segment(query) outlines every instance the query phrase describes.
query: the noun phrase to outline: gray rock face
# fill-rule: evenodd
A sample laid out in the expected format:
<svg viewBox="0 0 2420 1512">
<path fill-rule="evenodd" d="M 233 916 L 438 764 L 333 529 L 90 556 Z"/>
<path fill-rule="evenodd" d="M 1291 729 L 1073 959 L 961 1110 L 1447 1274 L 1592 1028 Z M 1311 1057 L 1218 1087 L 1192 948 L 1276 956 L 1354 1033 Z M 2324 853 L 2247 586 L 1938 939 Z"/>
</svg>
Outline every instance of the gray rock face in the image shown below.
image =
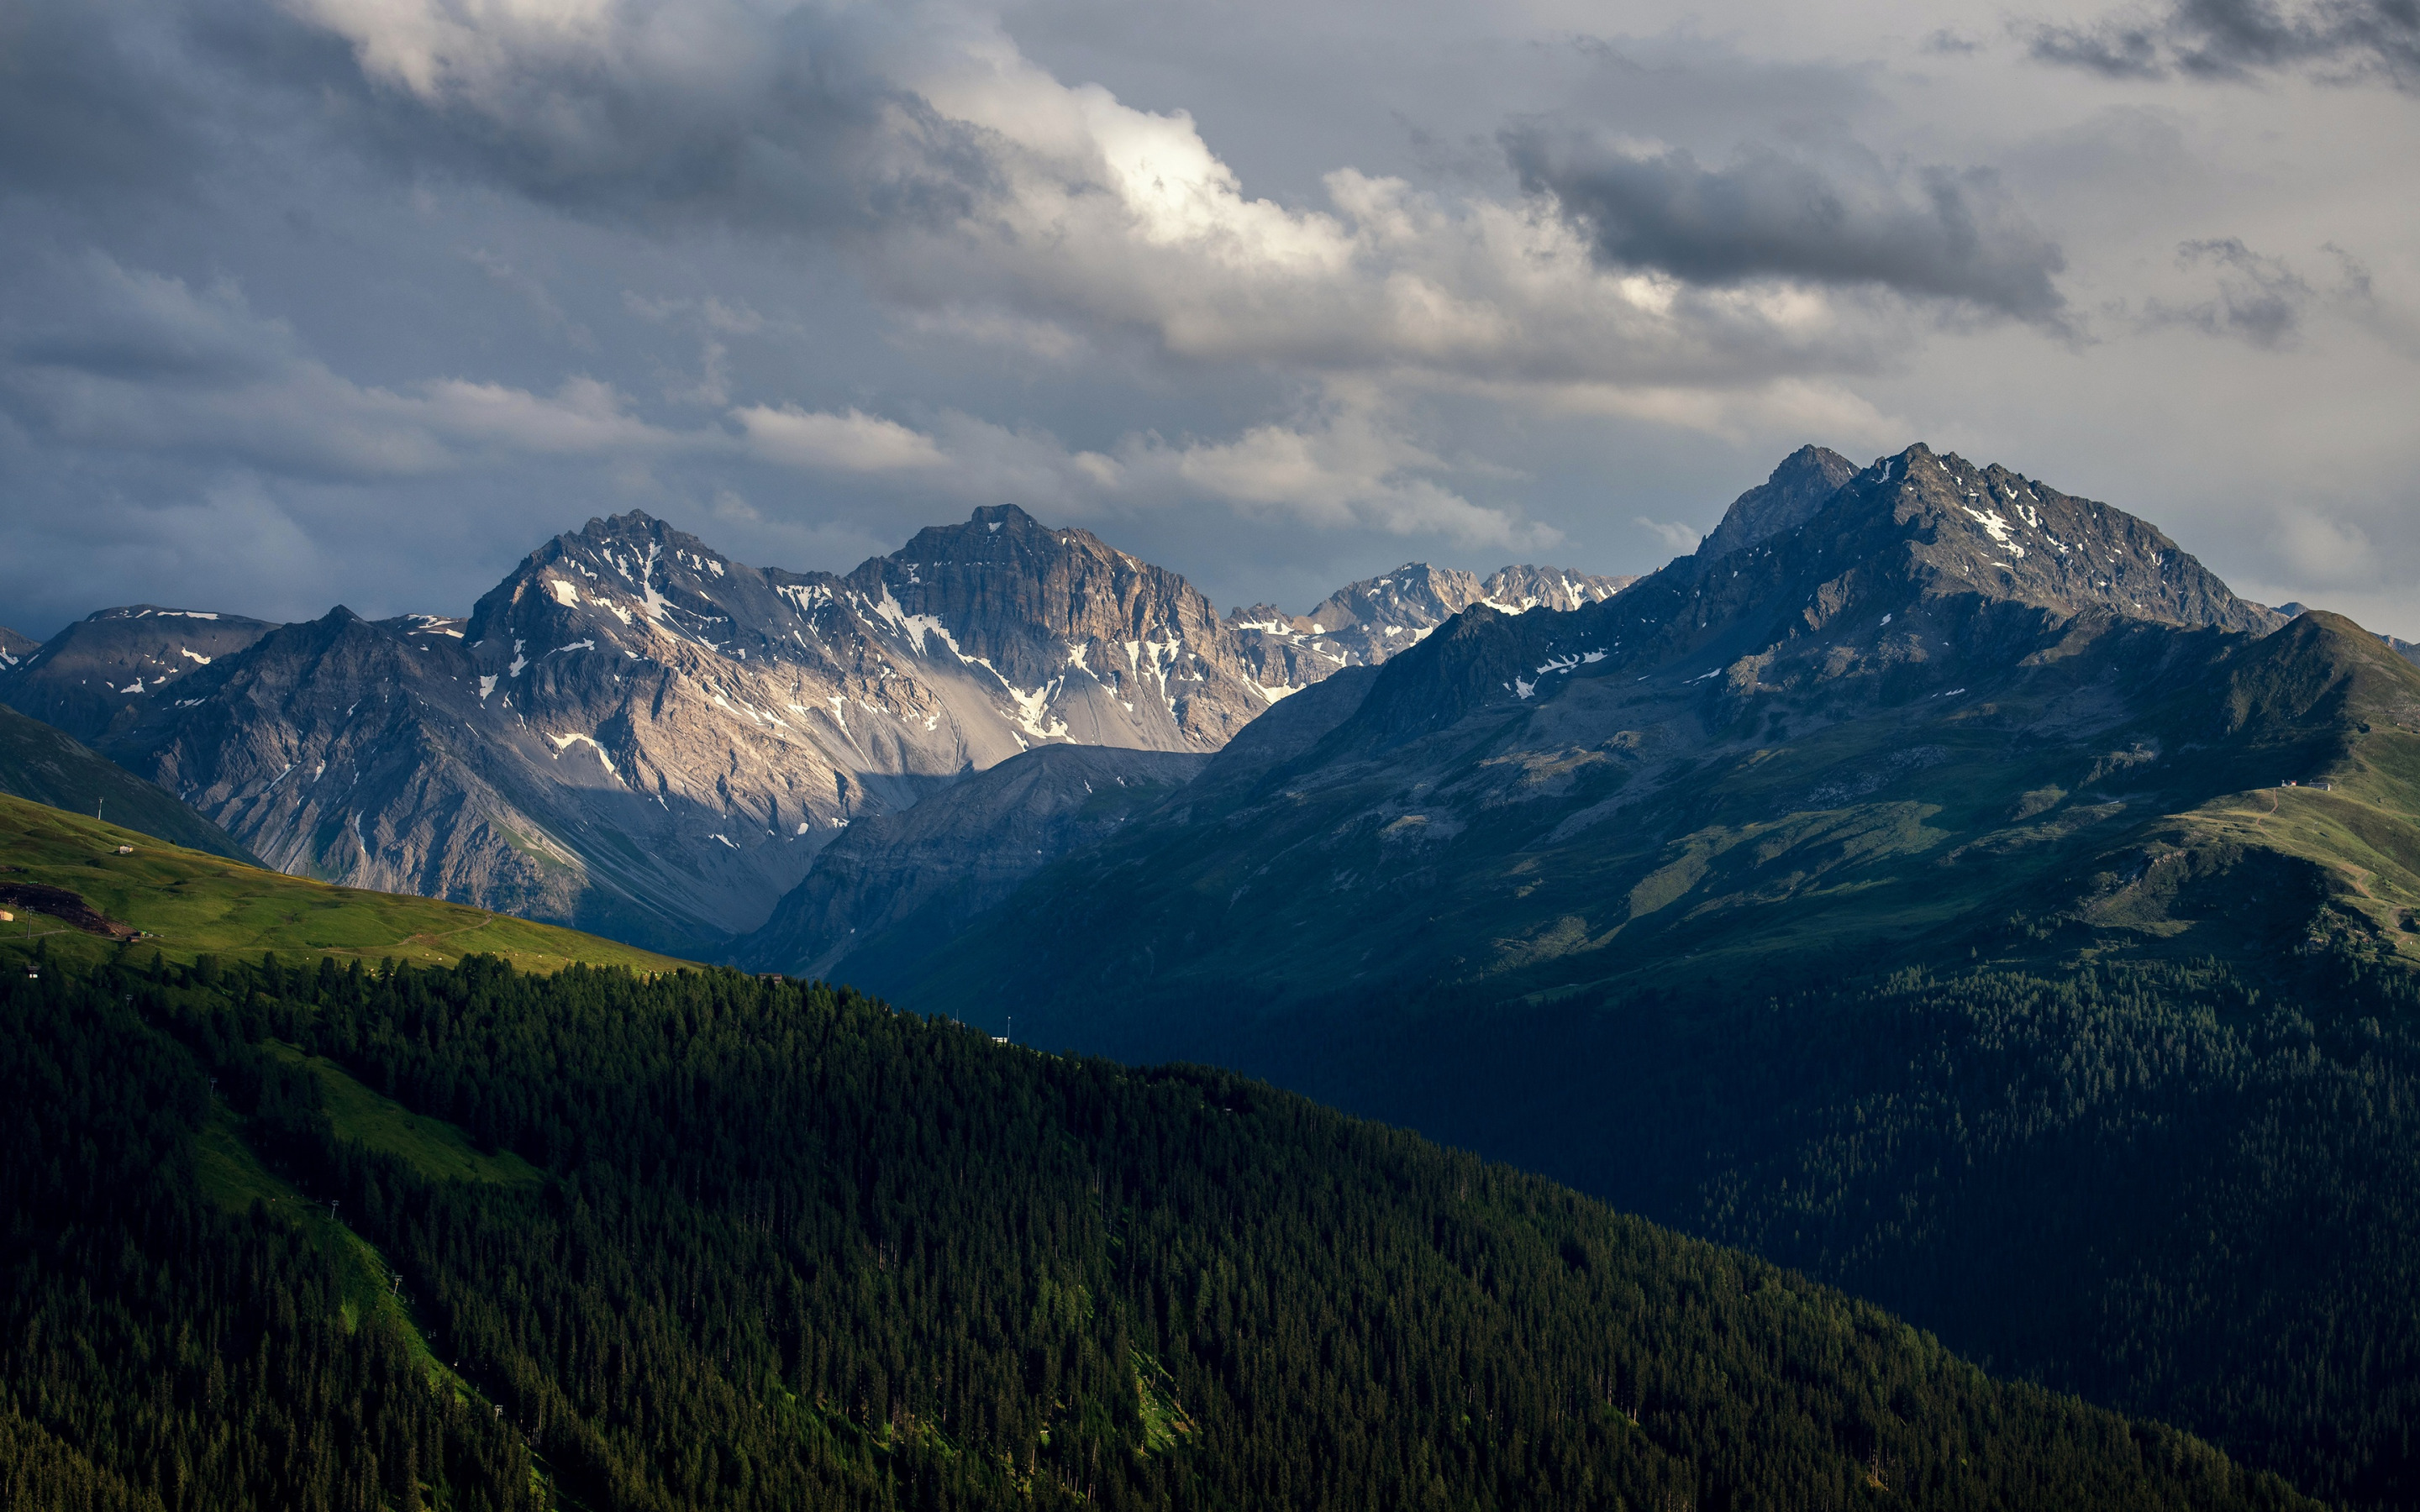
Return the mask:
<svg viewBox="0 0 2420 1512">
<path fill-rule="evenodd" d="M 993 688 L 1018 748 L 1052 740 L 1163 750 L 1214 750 L 1295 683 L 1264 687 L 1236 652 L 1209 602 L 1182 577 L 1113 549 L 1086 531 L 1047 529 L 1014 504 L 980 508 L 964 526 L 927 528 L 893 555 L 871 560 L 848 576 L 842 590 L 924 666 L 956 670 Z"/>
<path fill-rule="evenodd" d="M 15 669 L 39 650 L 39 643 L 6 626 L 0 626 L 0 674 Z"/>
<path fill-rule="evenodd" d="M 101 610 L 68 627 L 45 644 L 28 648 L 20 637 L 0 645 L 0 702 L 92 745 L 141 719 L 144 713 L 219 658 L 240 652 L 274 627 L 270 624 L 238 615 L 138 605 Z"/>
<path fill-rule="evenodd" d="M 1744 493 L 1734 501 L 1714 532 L 1701 541 L 1695 554 L 1701 560 L 1712 560 L 1802 525 L 1859 471 L 1853 461 L 1825 448 L 1808 445 L 1791 455 L 1778 465 L 1765 483 Z"/>
<path fill-rule="evenodd" d="M 914 955 L 953 935 L 1044 866 L 1075 849 L 1097 841 L 1192 780 L 1210 757 L 1202 754 L 1052 745 L 1018 755 L 902 811 L 859 821 L 822 852 L 805 881 L 783 899 L 765 926 L 735 946 L 734 957 L 752 968 L 838 979 L 862 964 L 878 972 L 894 957 Z"/>
<path fill-rule="evenodd" d="M 142 780 L 55 728 L 0 705 L 0 793 L 99 818 L 175 844 L 257 865 L 256 858 L 215 825 L 152 783 Z"/>
</svg>

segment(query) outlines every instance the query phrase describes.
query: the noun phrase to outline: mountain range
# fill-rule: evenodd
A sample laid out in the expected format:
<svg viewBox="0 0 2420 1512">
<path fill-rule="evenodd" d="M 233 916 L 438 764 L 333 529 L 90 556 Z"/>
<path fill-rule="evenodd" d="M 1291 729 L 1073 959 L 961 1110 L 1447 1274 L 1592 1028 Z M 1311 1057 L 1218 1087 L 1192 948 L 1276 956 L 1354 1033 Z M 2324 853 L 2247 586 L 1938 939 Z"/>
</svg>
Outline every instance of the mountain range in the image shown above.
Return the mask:
<svg viewBox="0 0 2420 1512">
<path fill-rule="evenodd" d="M 100 611 L 33 649 L 17 638 L 0 677 L 0 702 L 60 729 L 169 790 L 280 869 L 350 884 L 467 902 L 691 954 L 712 954 L 765 921 L 823 848 L 857 821 L 895 812 L 1026 749 L 1061 743 L 1179 754 L 1216 751 L 1270 704 L 1345 667 L 1381 662 L 1473 604 L 1570 606 L 1610 595 L 1623 580 L 1514 566 L 1485 579 L 1412 564 L 1293 618 L 1264 609 L 1223 618 L 1182 577 L 1003 504 L 936 529 L 844 576 L 750 567 L 642 513 L 596 520 L 538 548 L 462 619 L 425 614 L 368 622 L 340 607 L 317 621 L 281 626 L 228 613 L 138 606 Z"/>
<path fill-rule="evenodd" d="M 2420 1173 L 2420 670 L 2384 640 L 2324 610 L 2288 616 L 2242 599 L 2146 520 L 2022 475 L 1916 446 L 1861 469 L 1801 453 L 1693 553 L 1594 606 L 1512 617 L 1476 607 L 1403 655 L 1287 701 L 1153 810 L 1049 863 L 946 941 L 877 931 L 838 968 L 893 998 L 1030 1040 L 1136 1060 L 1207 1059 L 1557 1177 L 1628 1209 L 1743 1246 L 1882 1301 L 1994 1367 L 2182 1425 L 2347 1505 L 2411 1505 L 2420 1473 L 2401 1428 L 2420 1408 L 2420 1208 L 2401 1198 Z"/>
<path fill-rule="evenodd" d="M 1633 582 L 1513 567 L 1487 579 L 1412 563 L 1292 616 L 1263 604 L 1220 618 L 1178 577 L 1001 507 L 837 577 L 744 567 L 644 516 L 597 521 L 536 551 L 466 618 L 272 625 L 136 609 L 95 615 L 0 672 L 0 695 L 161 782 L 277 866 L 562 920 L 767 972 L 849 980 L 922 1012 L 1075 1053 L 1213 1062 L 1559 1179 L 1619 1206 L 1876 1299 L 1993 1369 L 2181 1427 L 2344 1506 L 2420 1501 L 2420 673 L 2403 646 L 2325 611 L 2247 602 L 2147 520 L 2039 480 L 1916 445 L 1864 467 L 1808 446 L 1739 498 L 1694 553 Z"/>
</svg>

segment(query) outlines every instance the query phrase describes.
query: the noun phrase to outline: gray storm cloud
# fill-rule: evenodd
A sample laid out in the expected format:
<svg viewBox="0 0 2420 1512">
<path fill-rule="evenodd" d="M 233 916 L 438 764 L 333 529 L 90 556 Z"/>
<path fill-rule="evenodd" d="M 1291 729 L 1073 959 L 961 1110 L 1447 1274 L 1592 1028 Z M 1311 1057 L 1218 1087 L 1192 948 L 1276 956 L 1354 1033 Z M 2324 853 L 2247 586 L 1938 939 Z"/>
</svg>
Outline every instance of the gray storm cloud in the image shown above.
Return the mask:
<svg viewBox="0 0 2420 1512">
<path fill-rule="evenodd" d="M 769 232 L 841 232 L 917 221 L 944 223 L 966 213 L 991 171 L 980 133 L 943 117 L 884 69 L 915 23 L 909 15 L 859 8 L 763 7 L 716 0 L 673 5 L 370 4 L 361 0 L 295 0 L 286 7 L 218 7 L 196 30 L 227 64 L 272 89 L 306 88 L 322 97 L 327 121 L 365 151 L 411 173 L 438 172 L 496 185 L 535 202 L 594 217 L 622 217 L 667 228 L 719 223 Z"/>
<path fill-rule="evenodd" d="M 2088 24 L 2022 24 L 2019 29 L 2037 59 L 2119 78 L 2189 77 L 2237 80 L 2266 72 L 2304 67 L 2327 76 L 2376 78 L 2407 92 L 2420 89 L 2420 7 L 2408 0 L 2321 0 L 2282 6 L 2268 0 L 2178 0 L 2164 10 L 2106 19 Z"/>
<path fill-rule="evenodd" d="M 0 16 L 0 624 L 39 633 L 110 601 L 194 602 L 276 616 L 462 608 L 535 542 L 597 512 L 643 506 L 751 561 L 844 568 L 973 504 L 1013 500 L 1189 574 L 1223 602 L 1302 602 L 1411 556 L 1485 568 L 1521 553 L 1596 571 L 1651 568 L 1780 455 L 1810 439 L 1867 455 L 1926 434 L 2139 509 L 2273 597 L 2313 597 L 2321 554 L 2280 548 L 2272 515 L 2327 522 L 2389 581 L 2420 561 L 2404 480 L 2420 474 L 2408 415 L 2420 301 L 2399 166 L 2416 144 L 2390 91 L 2161 90 L 2174 151 L 2153 162 L 2105 133 L 2124 65 L 2052 69 L 1977 41 L 1995 19 L 1949 13 L 1929 51 L 1870 13 L 1747 12 L 1725 41 L 1677 5 L 1627 11 L 1627 36 L 1573 39 L 1512 8 L 1352 0 L 1173 16 L 1109 0 L 8 0 Z M 2375 0 L 2229 12 L 2149 0 L 2140 70 L 2390 76 L 2398 11 Z M 2251 142 L 2278 174 L 2239 173 Z"/>
<path fill-rule="evenodd" d="M 1747 151 L 1727 168 L 1707 168 L 1683 149 L 1638 150 L 1590 136 L 1528 129 L 1505 133 L 1503 147 L 1525 189 L 1551 194 L 1609 264 L 1662 270 L 1699 283 L 1730 284 L 1756 279 L 1799 279 L 1835 285 L 1877 285 L 1916 299 L 1954 301 L 2031 321 L 2054 321 L 2066 302 L 2052 279 L 2066 266 L 2059 247 L 2026 223 L 1988 171 L 1931 166 L 1895 173 L 1868 154 L 1842 170 L 1763 149 Z"/>
</svg>

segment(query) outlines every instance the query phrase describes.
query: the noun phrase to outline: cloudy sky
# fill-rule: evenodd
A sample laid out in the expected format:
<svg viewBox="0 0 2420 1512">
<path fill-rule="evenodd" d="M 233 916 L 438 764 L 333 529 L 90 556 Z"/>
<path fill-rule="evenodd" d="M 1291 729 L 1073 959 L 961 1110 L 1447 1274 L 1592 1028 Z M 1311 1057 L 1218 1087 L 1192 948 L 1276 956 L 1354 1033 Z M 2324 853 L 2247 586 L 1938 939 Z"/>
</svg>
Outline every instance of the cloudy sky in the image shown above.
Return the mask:
<svg viewBox="0 0 2420 1512">
<path fill-rule="evenodd" d="M 982 503 L 1011 501 L 1188 574 L 1223 608 L 1267 598 L 1294 609 L 1404 560 L 1644 572 L 1686 547 L 1786 452 L 1811 440 L 1864 460 L 1921 439 L 2148 516 L 2253 597 L 2314 601 L 2420 639 L 2420 22 L 2410 0 L 2170 0 L 1673 4 L 1037 0 L 1004 5 L 676 0 L 8 0 L 0 36 L 0 622 L 39 636 L 100 606 L 143 601 L 259 613 L 462 611 L 527 549 L 595 515 L 643 507 L 751 562 L 840 570 Z"/>
</svg>

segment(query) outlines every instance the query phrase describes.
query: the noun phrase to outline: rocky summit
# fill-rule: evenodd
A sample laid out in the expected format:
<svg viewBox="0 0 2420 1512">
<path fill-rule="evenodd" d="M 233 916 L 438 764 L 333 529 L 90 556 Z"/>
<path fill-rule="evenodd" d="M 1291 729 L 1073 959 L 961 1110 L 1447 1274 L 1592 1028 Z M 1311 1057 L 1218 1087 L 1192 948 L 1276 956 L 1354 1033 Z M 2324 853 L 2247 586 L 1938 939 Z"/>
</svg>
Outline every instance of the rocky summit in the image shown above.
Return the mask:
<svg viewBox="0 0 2420 1512">
<path fill-rule="evenodd" d="M 534 551 L 464 618 L 423 614 L 369 622 L 341 608 L 315 622 L 281 626 L 231 614 L 142 606 L 101 611 L 0 666 L 0 701 L 67 731 L 170 789 L 278 868 L 361 886 L 465 901 L 665 949 L 709 954 L 763 921 L 827 844 L 856 822 L 896 811 L 1025 750 L 1055 744 L 1199 755 L 1218 749 L 1273 703 L 1347 665 L 1375 662 L 1433 628 L 1484 584 L 1415 564 L 1402 573 L 1453 579 L 1448 597 L 1372 605 L 1355 623 L 1364 643 L 1326 655 L 1301 631 L 1225 622 L 1190 583 L 1078 530 L 1047 528 L 1016 506 L 1001 504 L 840 575 L 749 566 L 641 512 L 594 520 Z M 1487 579 L 1520 603 L 1577 603 L 1619 585 L 1550 568 L 1515 567 Z"/>
</svg>

